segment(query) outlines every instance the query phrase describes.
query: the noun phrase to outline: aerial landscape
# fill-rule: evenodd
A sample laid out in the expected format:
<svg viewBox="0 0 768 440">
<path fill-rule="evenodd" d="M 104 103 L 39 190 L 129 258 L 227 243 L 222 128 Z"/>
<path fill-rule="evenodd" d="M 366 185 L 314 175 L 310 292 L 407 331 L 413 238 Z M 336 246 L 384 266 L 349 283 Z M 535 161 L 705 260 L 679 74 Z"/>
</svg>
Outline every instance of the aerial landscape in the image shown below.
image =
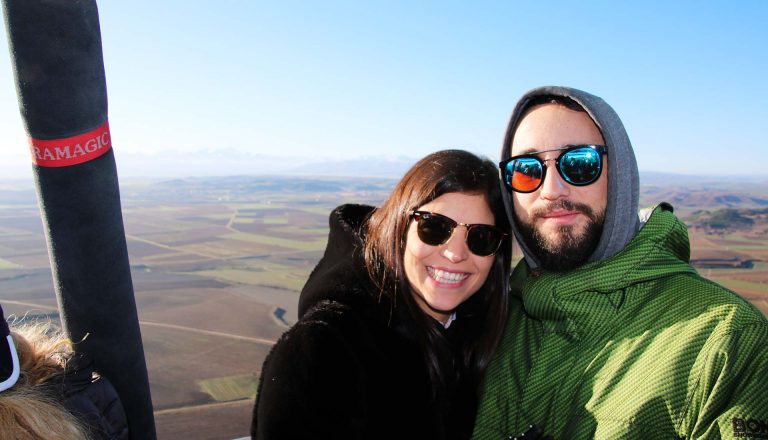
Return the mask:
<svg viewBox="0 0 768 440">
<path fill-rule="evenodd" d="M 568 180 L 568 156 L 576 173 L 579 157 L 553 151 L 572 142 L 607 145 L 592 168 L 631 177 L 640 169 L 640 208 L 668 202 L 687 227 L 691 266 L 704 277 L 729 289 L 768 318 L 768 154 L 762 130 L 768 117 L 768 87 L 761 87 L 768 67 L 768 1 L 702 2 L 250 2 L 1 0 L 5 31 L 0 36 L 0 129 L 0 304 L 10 326 L 41 323 L 70 332 L 76 352 L 90 354 L 105 377 L 120 380 L 116 392 L 125 403 L 132 437 L 166 440 L 244 440 L 249 437 L 252 412 L 265 359 L 279 340 L 299 319 L 297 307 L 303 286 L 327 248 L 329 213 L 341 203 L 380 204 L 416 159 L 441 149 L 465 149 L 496 161 L 513 138 L 538 153 L 542 181 L 548 168 L 576 186 L 591 185 L 591 176 Z M 560 85 L 589 93 L 578 100 L 603 139 L 569 139 L 544 150 L 538 138 L 526 142 L 515 134 L 533 102 L 532 89 Z M 570 403 L 566 386 L 514 381 L 553 394 L 551 402 L 535 391 L 511 403 L 524 413 L 546 408 L 546 416 L 506 417 L 535 425 L 590 415 Z M 441 353 L 422 343 L 434 374 L 451 387 L 435 387 L 429 410 L 473 402 L 462 394 L 466 375 L 462 369 L 455 387 L 441 371 Z M 768 414 L 735 414 L 721 427 L 739 435 L 768 439 Z M 642 426 L 672 404 L 656 395 L 629 419 L 619 421 L 609 400 L 606 420 L 613 426 Z M 701 309 L 721 314 L 698 290 L 686 295 L 675 287 L 668 302 L 699 318 Z M 635 362 L 652 380 L 667 382 L 653 365 L 659 359 L 674 363 L 692 351 L 652 356 L 653 363 Z M 636 340 L 612 337 L 600 350 L 627 342 L 626 359 L 634 359 L 648 332 L 643 327 Z M 611 367 L 610 391 L 629 363 L 588 363 L 601 379 Z M 744 386 L 750 372 L 715 382 L 717 391 Z M 613 182 L 611 208 L 624 205 L 624 190 L 635 187 Z M 633 386 L 620 400 L 652 387 L 634 374 L 626 374 Z M 554 356 L 552 364 L 570 381 L 578 369 Z M 298 388 L 281 368 L 272 383 Z M 671 326 L 662 333 L 690 341 L 682 326 Z M 473 274 L 455 273 L 439 277 L 459 284 Z M 483 368 L 486 358 L 470 352 L 464 359 Z M 594 381 L 584 381 L 578 390 L 594 398 Z M 646 260 L 651 272 L 664 272 L 664 263 Z M 295 361 L 300 374 L 321 370 Z M 542 362 L 541 378 L 559 377 Z M 519 246 L 513 244 L 513 265 L 523 258 Z M 454 272 L 428 262 L 427 272 Z M 531 355 L 527 345 L 517 345 L 515 354 Z M 393 407 L 361 387 L 381 407 Z M 685 408 L 713 408 L 686 400 Z M 581 344 L 571 351 L 577 356 L 588 352 Z M 615 230 L 631 233 L 622 219 Z M 495 330 L 494 320 L 476 320 Z M 467 347 L 485 346 L 473 337 Z M 697 363 L 716 358 L 699 354 Z M 63 425 L 46 421 L 45 430 Z"/>
<path fill-rule="evenodd" d="M 323 252 L 327 236 L 329 211 L 341 203 L 379 204 L 395 183 L 395 179 L 379 178 L 256 176 L 233 176 L 121 182 L 121 194 L 126 235 L 159 439 L 234 439 L 248 435 L 252 406 L 262 362 L 277 339 L 297 319 L 296 306 L 300 289 Z M 692 245 L 691 262 L 701 274 L 733 290 L 768 314 L 768 180 L 702 180 L 650 175 L 642 178 L 641 205 L 648 206 L 665 200 L 688 225 Z M 5 313 L 18 321 L 49 320 L 58 324 L 59 316 L 39 208 L 31 182 L 0 182 L 0 297 Z"/>
</svg>

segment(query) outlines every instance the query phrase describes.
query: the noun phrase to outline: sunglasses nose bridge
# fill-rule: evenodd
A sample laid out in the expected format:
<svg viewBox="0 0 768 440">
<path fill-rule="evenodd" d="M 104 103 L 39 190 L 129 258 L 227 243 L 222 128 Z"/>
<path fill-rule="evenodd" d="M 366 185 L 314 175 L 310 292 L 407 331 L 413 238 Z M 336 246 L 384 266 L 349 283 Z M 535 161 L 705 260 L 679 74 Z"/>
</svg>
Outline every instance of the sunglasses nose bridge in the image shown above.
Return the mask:
<svg viewBox="0 0 768 440">
<path fill-rule="evenodd" d="M 469 234 L 469 225 L 464 223 L 459 222 L 455 222 L 455 224 L 450 228 L 448 238 L 442 243 L 445 245 L 449 244 L 455 235 L 457 235 L 457 227 L 463 227 L 465 231 L 463 236 L 462 241 L 466 242 Z"/>
<path fill-rule="evenodd" d="M 458 262 L 462 261 L 468 257 L 470 252 L 467 240 L 469 230 L 468 225 L 459 222 L 451 229 L 451 234 L 446 241 L 442 244 L 443 248 L 442 253 L 447 259 L 453 262 Z M 456 229 L 460 226 L 464 227 L 465 232 L 463 236 L 455 237 L 459 234 Z"/>
<path fill-rule="evenodd" d="M 547 199 L 551 199 L 559 197 L 570 192 L 570 186 L 565 178 L 556 162 L 556 172 L 549 173 L 549 174 L 544 180 L 543 178 L 539 188 L 541 197 Z"/>
</svg>

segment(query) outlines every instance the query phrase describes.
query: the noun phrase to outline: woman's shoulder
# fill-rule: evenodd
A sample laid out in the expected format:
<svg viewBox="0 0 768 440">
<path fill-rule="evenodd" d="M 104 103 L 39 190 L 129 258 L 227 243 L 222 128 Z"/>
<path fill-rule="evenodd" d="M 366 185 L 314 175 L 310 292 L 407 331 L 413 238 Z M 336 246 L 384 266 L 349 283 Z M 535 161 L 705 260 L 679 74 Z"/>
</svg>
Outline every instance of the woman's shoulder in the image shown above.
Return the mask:
<svg viewBox="0 0 768 440">
<path fill-rule="evenodd" d="M 281 337 L 265 360 L 260 374 L 252 428 L 253 438 L 291 437 L 352 438 L 380 438 L 377 433 L 393 427 L 383 422 L 382 415 L 396 407 L 408 407 L 403 416 L 411 418 L 427 405 L 428 380 L 418 347 L 404 344 L 385 322 L 369 320 L 350 304 L 331 300 L 322 300 L 313 305 L 294 326 Z M 404 394 L 409 394 L 409 401 L 406 405 L 401 401 Z M 418 415 L 416 422 L 425 424 Z"/>
<path fill-rule="evenodd" d="M 359 231 L 360 229 L 367 219 L 375 209 L 373 206 L 364 204 L 342 204 L 333 209 L 330 215 L 329 222 L 332 229 L 336 226 L 352 231 Z"/>
<path fill-rule="evenodd" d="M 300 320 L 284 333 L 270 351 L 263 364 L 260 380 L 259 392 L 264 394 L 267 401 L 300 399 L 302 393 L 322 393 L 316 387 L 323 387 L 317 378 L 323 377 L 322 383 L 332 382 L 338 385 L 338 393 L 354 384 L 370 363 L 362 353 L 366 350 L 365 346 L 376 346 L 379 342 L 365 335 L 370 333 L 363 322 L 359 319 L 349 305 L 328 300 L 324 300 L 315 304 Z M 274 390 L 292 390 L 300 395 L 290 397 L 286 395 L 279 397 L 274 395 Z"/>
<path fill-rule="evenodd" d="M 287 331 L 281 336 L 268 355 L 264 365 L 276 368 L 290 368 L 298 362 L 306 366 L 332 365 L 349 362 L 359 366 L 392 361 L 396 359 L 415 357 L 419 350 L 413 343 L 391 327 L 374 304 L 361 303 L 355 304 L 326 299 L 317 302 Z"/>
<path fill-rule="evenodd" d="M 317 302 L 304 313 L 301 318 L 287 331 L 281 337 L 275 347 L 287 346 L 286 349 L 294 345 L 305 347 L 310 344 L 313 350 L 318 348 L 322 349 L 328 345 L 337 346 L 341 341 L 347 345 L 352 341 L 360 338 L 369 331 L 369 327 L 375 323 L 362 317 L 370 314 L 360 306 L 356 307 L 349 303 L 329 299 L 325 299 Z"/>
</svg>

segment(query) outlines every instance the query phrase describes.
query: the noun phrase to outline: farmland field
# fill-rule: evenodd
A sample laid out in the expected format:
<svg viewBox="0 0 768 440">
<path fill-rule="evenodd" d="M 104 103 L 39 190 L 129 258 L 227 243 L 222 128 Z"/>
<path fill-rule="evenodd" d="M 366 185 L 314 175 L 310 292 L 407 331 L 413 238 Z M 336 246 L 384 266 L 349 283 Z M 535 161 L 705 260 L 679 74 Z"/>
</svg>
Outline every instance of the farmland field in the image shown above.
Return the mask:
<svg viewBox="0 0 768 440">
<path fill-rule="evenodd" d="M 160 439 L 217 439 L 242 437 L 248 435 L 253 398 L 263 359 L 283 332 L 296 320 L 296 306 L 300 289 L 323 252 L 327 236 L 328 214 L 338 204 L 347 202 L 379 204 L 395 182 L 387 179 L 303 179 L 244 177 L 175 180 L 138 185 L 122 184 L 123 214 L 134 287 L 149 375 L 158 432 Z M 23 187 L 5 199 L 0 195 L 0 300 L 7 315 L 25 319 L 59 320 L 42 223 L 32 189 Z M 689 228 L 693 260 L 728 259 L 751 262 L 749 267 L 699 267 L 700 273 L 739 293 L 768 315 L 768 237 L 766 223 L 757 222 L 752 228 L 715 234 L 698 227 Z M 671 195 L 683 205 L 677 212 L 684 219 L 708 205 L 707 199 Z M 644 202 L 668 194 L 656 188 L 646 188 Z M 697 206 L 685 206 L 684 200 L 696 200 Z"/>
</svg>

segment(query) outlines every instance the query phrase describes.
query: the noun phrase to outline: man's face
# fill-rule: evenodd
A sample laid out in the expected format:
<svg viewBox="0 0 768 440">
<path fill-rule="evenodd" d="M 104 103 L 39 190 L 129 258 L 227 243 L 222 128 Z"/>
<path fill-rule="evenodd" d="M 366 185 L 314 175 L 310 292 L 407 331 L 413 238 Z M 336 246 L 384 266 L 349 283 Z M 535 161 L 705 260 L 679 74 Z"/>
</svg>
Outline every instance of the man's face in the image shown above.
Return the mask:
<svg viewBox="0 0 768 440">
<path fill-rule="evenodd" d="M 548 167 L 544 181 L 536 191 L 529 193 L 512 192 L 512 196 L 516 221 L 522 235 L 532 252 L 536 253 L 543 267 L 550 270 L 568 270 L 583 264 L 594 250 L 600 237 L 607 203 L 608 177 L 607 167 L 608 155 L 603 157 L 603 171 L 597 182 L 584 186 L 574 186 L 564 181 L 555 168 L 555 161 L 546 161 Z M 518 124 L 512 142 L 511 156 L 561 148 L 567 145 L 590 144 L 605 144 L 602 134 L 587 113 L 574 111 L 558 104 L 544 104 L 529 111 Z M 542 160 L 555 159 L 561 151 L 549 151 L 538 155 Z"/>
</svg>

